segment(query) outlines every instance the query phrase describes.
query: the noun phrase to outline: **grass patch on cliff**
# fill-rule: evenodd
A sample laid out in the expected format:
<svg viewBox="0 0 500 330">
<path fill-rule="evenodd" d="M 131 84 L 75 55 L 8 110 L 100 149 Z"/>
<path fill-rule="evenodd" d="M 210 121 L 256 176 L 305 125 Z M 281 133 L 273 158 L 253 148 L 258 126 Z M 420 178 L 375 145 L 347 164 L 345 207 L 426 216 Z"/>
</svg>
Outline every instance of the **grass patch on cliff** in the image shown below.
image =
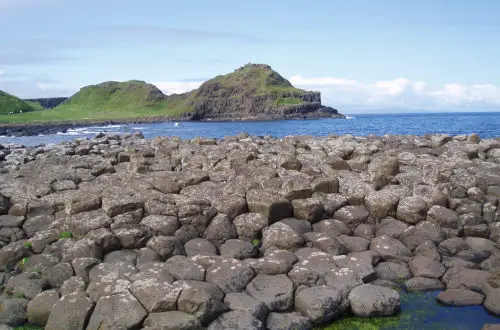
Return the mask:
<svg viewBox="0 0 500 330">
<path fill-rule="evenodd" d="M 296 98 L 285 98 L 281 97 L 276 100 L 277 106 L 290 105 L 295 105 L 303 103 L 304 101 L 300 99 Z"/>
<path fill-rule="evenodd" d="M 0 91 L 0 115 L 4 115 L 8 116 L 10 112 L 11 113 L 25 113 L 40 110 L 44 108 L 38 103 L 26 101 L 20 99 L 12 95 L 2 91 Z"/>
</svg>

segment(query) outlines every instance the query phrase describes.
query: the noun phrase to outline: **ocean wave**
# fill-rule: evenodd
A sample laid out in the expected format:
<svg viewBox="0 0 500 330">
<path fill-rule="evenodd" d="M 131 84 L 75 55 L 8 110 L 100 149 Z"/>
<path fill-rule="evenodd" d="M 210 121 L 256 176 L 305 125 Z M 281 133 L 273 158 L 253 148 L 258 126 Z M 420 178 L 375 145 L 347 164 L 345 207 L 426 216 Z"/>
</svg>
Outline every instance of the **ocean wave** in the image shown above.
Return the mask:
<svg viewBox="0 0 500 330">
<path fill-rule="evenodd" d="M 345 119 L 353 119 L 356 117 L 346 116 Z"/>
<path fill-rule="evenodd" d="M 138 130 L 142 130 L 147 128 L 144 127 L 131 127 L 131 129 Z"/>
<path fill-rule="evenodd" d="M 60 135 L 82 135 L 82 133 L 78 131 L 69 131 L 69 130 L 66 132 L 58 132 L 55 134 Z"/>
</svg>

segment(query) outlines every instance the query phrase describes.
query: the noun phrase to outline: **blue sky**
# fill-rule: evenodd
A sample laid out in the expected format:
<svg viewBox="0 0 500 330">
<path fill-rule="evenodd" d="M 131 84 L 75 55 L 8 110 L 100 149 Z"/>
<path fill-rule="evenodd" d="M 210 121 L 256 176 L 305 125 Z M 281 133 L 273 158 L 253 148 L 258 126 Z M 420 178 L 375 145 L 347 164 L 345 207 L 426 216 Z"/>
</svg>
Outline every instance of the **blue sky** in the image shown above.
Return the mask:
<svg viewBox="0 0 500 330">
<path fill-rule="evenodd" d="M 141 1 L 117 0 L 0 0 L 0 71 L 0 89 L 22 97 L 69 96 L 83 86 L 109 80 L 139 79 L 154 83 L 167 93 L 184 92 L 217 75 L 227 73 L 246 63 L 267 63 L 298 87 L 321 91 L 324 103 L 344 109 L 370 110 L 379 108 L 449 110 L 500 110 L 500 19 L 500 0 L 424 0 L 416 1 L 394 0 L 316 0 L 302 1 L 290 0 L 214 1 L 196 0 L 175 1 L 145 0 Z"/>
</svg>

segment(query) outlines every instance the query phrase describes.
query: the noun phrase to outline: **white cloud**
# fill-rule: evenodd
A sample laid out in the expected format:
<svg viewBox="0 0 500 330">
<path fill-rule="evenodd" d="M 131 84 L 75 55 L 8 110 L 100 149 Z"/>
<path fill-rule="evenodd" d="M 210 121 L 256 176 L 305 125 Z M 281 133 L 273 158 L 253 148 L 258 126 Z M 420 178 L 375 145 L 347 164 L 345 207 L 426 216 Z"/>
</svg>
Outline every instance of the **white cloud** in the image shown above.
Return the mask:
<svg viewBox="0 0 500 330">
<path fill-rule="evenodd" d="M 3 72 L 0 68 L 0 76 L 4 74 L 4 70 Z"/>
<path fill-rule="evenodd" d="M 319 90 L 322 94 L 322 99 L 324 103 L 332 106 L 352 108 L 375 107 L 380 108 L 446 110 L 500 110 L 500 86 L 489 84 L 474 84 L 470 85 L 457 83 L 446 84 L 438 87 L 434 87 L 423 81 L 414 81 L 401 77 L 390 80 L 383 80 L 371 83 L 360 82 L 354 80 L 330 77 L 310 78 L 304 78 L 300 76 L 294 76 L 291 80 L 293 84 L 301 88 Z"/>
<path fill-rule="evenodd" d="M 166 94 L 169 95 L 174 94 L 178 94 L 188 92 L 199 87 L 203 82 L 204 81 L 199 81 L 195 82 L 153 82 L 152 84 L 156 86 Z"/>
</svg>

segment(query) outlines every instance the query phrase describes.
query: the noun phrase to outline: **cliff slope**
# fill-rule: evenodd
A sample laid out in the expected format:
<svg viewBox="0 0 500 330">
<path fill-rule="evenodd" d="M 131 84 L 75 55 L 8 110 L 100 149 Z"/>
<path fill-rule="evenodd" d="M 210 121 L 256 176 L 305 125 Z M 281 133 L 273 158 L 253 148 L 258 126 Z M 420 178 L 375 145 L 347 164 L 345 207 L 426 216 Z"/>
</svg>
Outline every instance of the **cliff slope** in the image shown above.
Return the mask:
<svg viewBox="0 0 500 330">
<path fill-rule="evenodd" d="M 167 98 L 182 103 L 185 110 L 185 116 L 191 119 L 200 120 L 218 119 L 223 120 L 260 119 L 277 119 L 281 118 L 338 116 L 338 110 L 321 105 L 321 96 L 319 92 L 311 92 L 296 88 L 287 80 L 267 65 L 261 64 L 248 64 L 227 75 L 218 76 L 206 82 L 194 91 L 184 94 L 171 96 Z"/>
</svg>

